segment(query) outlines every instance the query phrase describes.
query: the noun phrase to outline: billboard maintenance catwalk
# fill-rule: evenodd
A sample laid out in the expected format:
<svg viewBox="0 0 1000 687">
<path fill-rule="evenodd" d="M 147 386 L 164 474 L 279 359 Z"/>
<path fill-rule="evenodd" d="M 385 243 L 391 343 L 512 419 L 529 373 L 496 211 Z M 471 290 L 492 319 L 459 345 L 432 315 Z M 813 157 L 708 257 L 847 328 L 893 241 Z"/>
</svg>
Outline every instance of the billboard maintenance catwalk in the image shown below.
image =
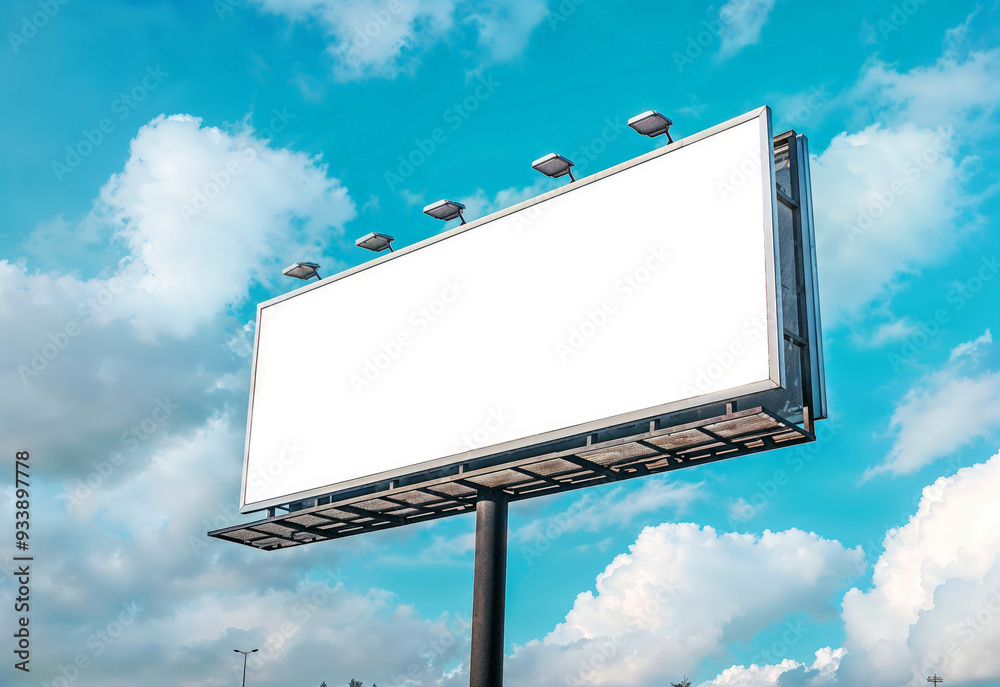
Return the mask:
<svg viewBox="0 0 1000 687">
<path fill-rule="evenodd" d="M 815 440 L 813 423 L 827 416 L 807 144 L 795 131 L 772 136 L 770 109 L 761 108 L 556 190 L 259 304 L 240 504 L 242 513 L 266 511 L 266 518 L 211 532 L 210 536 L 270 551 L 477 511 L 477 541 L 471 673 L 473 686 L 501 684 L 507 502 L 678 469 Z M 551 154 L 534 165 L 549 176 L 572 176 L 570 160 Z"/>
</svg>

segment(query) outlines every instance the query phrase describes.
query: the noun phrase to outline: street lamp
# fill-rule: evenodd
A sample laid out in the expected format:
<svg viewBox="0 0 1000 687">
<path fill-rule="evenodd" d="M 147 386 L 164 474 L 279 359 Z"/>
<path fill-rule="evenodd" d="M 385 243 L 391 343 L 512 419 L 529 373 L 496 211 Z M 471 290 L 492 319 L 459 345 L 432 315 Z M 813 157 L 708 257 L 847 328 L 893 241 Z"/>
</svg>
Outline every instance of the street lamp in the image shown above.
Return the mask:
<svg viewBox="0 0 1000 687">
<path fill-rule="evenodd" d="M 558 178 L 568 174 L 572 183 L 576 181 L 572 173 L 573 162 L 567 158 L 556 153 L 551 153 L 535 161 L 532 165 L 534 169 L 549 177 Z"/>
<path fill-rule="evenodd" d="M 318 272 L 319 264 L 308 262 L 297 262 L 285 268 L 282 272 L 282 275 L 303 280 L 308 280 L 314 277 L 321 279 Z"/>
<path fill-rule="evenodd" d="M 243 654 L 244 658 L 243 679 L 243 687 L 245 687 L 246 668 L 247 656 L 251 653 L 259 651 L 256 648 L 250 651 L 242 651 L 234 648 L 234 652 L 238 653 Z"/>
<path fill-rule="evenodd" d="M 628 125 L 636 131 L 641 134 L 652 138 L 663 134 L 667 135 L 668 143 L 674 143 L 668 128 L 674 123 L 671 120 L 655 110 L 649 110 L 633 117 L 628 120 Z"/>
<path fill-rule="evenodd" d="M 467 224 L 462 212 L 465 208 L 464 204 L 455 201 L 447 200 L 440 200 L 427 206 L 423 210 L 424 213 L 430 216 L 443 221 L 449 221 L 457 217 L 461 219 L 461 224 Z"/>
<path fill-rule="evenodd" d="M 388 249 L 391 253 L 393 250 L 391 244 L 395 237 L 385 234 L 376 232 L 372 232 L 356 240 L 356 246 L 378 253 Z"/>
</svg>

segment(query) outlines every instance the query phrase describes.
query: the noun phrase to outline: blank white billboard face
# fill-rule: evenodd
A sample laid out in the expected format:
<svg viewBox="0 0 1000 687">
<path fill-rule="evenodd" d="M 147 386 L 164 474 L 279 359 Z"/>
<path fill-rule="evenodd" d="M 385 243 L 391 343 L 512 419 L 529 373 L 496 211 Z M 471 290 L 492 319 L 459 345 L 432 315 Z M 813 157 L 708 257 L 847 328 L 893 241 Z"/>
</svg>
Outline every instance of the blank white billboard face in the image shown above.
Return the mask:
<svg viewBox="0 0 1000 687">
<path fill-rule="evenodd" d="M 259 306 L 242 501 L 244 512 L 514 448 L 780 386 L 781 358 L 773 225 L 773 180 L 769 111 L 765 108 L 554 192 Z"/>
</svg>

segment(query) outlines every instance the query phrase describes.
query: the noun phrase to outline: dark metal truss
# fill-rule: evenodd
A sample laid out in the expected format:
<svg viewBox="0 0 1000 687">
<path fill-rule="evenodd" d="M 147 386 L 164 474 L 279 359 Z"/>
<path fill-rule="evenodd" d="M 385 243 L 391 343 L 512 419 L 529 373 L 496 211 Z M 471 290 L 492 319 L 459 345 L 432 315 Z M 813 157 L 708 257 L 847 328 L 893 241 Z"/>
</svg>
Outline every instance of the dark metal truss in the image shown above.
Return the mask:
<svg viewBox="0 0 1000 687">
<path fill-rule="evenodd" d="M 736 412 L 730 408 L 722 415 L 670 427 L 658 427 L 658 421 L 649 422 L 649 431 L 599 443 L 588 442 L 588 446 L 552 452 L 381 491 L 325 503 L 210 532 L 208 536 L 265 550 L 274 550 L 433 520 L 474 511 L 477 493 L 483 489 L 502 490 L 511 501 L 551 494 L 689 467 L 815 440 L 808 417 L 802 428 L 759 406 Z"/>
</svg>

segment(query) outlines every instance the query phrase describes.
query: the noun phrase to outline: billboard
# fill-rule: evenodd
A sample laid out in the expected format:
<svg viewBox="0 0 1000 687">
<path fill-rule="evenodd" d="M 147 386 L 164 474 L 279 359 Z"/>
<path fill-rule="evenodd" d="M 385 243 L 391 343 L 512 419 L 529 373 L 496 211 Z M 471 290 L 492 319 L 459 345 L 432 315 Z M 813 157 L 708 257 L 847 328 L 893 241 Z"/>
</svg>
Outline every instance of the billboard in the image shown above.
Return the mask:
<svg viewBox="0 0 1000 687">
<path fill-rule="evenodd" d="M 259 305 L 241 503 L 245 513 L 636 420 L 781 387 L 784 365 L 776 238 L 774 171 L 769 108 L 764 107 L 667 147 Z"/>
</svg>

